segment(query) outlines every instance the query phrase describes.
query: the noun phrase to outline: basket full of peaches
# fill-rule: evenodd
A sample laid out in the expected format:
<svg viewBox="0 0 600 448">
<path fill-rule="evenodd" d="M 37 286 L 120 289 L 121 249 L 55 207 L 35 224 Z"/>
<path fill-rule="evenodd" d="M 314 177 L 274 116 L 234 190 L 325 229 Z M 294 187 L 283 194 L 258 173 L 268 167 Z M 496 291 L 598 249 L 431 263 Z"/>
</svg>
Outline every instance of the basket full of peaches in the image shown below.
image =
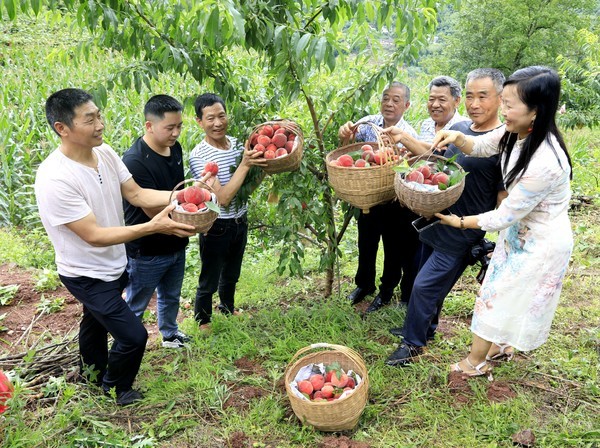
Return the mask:
<svg viewBox="0 0 600 448">
<path fill-rule="evenodd" d="M 302 130 L 299 125 L 292 121 L 284 119 L 265 122 L 255 127 L 251 133 L 249 139 L 251 149 L 262 153 L 268 164 L 263 169 L 264 173 L 271 174 L 294 171 L 299 167 L 301 162 L 304 142 Z"/>
<path fill-rule="evenodd" d="M 361 142 L 344 145 L 328 153 L 325 159 L 329 182 L 338 197 L 368 214 L 370 207 L 391 201 L 395 198 L 394 185 L 394 169 L 406 155 L 397 145 L 392 144 L 390 138 L 383 138 L 383 131 L 377 127 L 377 142 Z"/>
</svg>

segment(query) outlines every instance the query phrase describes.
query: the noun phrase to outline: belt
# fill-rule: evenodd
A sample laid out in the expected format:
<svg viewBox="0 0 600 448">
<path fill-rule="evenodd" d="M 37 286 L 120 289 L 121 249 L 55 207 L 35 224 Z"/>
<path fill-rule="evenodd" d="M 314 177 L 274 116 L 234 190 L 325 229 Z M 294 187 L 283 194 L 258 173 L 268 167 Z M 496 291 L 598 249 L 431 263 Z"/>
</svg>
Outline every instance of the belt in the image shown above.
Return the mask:
<svg viewBox="0 0 600 448">
<path fill-rule="evenodd" d="M 234 218 L 217 218 L 216 221 L 225 224 L 231 223 L 238 224 L 244 224 L 248 222 L 247 218 L 247 214 L 242 215 L 242 216 Z"/>
</svg>

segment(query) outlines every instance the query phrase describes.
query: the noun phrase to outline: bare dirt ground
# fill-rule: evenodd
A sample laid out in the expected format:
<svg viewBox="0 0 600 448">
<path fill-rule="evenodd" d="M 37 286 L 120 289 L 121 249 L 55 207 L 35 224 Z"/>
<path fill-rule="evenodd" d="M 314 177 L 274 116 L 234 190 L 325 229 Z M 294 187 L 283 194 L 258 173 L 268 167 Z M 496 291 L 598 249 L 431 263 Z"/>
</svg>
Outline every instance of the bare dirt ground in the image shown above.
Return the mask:
<svg viewBox="0 0 600 448">
<path fill-rule="evenodd" d="M 16 295 L 9 305 L 0 306 L 0 315 L 7 314 L 0 322 L 0 328 L 5 327 L 6 331 L 0 331 L 0 357 L 12 354 L 21 353 L 31 347 L 31 344 L 44 345 L 50 343 L 57 338 L 61 339 L 68 334 L 77 334 L 79 322 L 82 311 L 82 305 L 61 285 L 57 290 L 41 292 L 36 291 L 32 272 L 12 264 L 0 264 L 0 286 L 19 285 Z M 64 297 L 64 308 L 59 312 L 49 314 L 41 313 L 37 310 L 38 305 L 43 298 L 51 300 L 58 297 Z M 156 323 L 146 324 L 150 338 L 157 337 L 158 331 Z M 154 298 L 148 308 L 155 312 L 156 304 Z"/>
</svg>

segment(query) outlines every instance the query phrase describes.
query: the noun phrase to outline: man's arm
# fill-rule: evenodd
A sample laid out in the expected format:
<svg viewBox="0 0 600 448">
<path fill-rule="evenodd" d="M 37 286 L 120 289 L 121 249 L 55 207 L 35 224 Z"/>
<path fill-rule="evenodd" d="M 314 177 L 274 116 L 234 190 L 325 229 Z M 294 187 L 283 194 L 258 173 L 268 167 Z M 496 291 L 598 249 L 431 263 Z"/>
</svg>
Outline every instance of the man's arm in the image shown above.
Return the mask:
<svg viewBox="0 0 600 448">
<path fill-rule="evenodd" d="M 194 227 L 189 225 L 176 222 L 169 218 L 168 213 L 173 210 L 174 206 L 167 206 L 150 221 L 142 224 L 127 226 L 105 227 L 99 226 L 94 214 L 90 213 L 83 218 L 65 225 L 68 228 L 89 244 L 96 247 L 103 247 L 127 242 L 145 236 L 156 233 L 160 233 L 182 237 L 189 237 L 195 234 Z M 150 190 L 159 193 L 163 193 L 155 190 Z"/>
<path fill-rule="evenodd" d="M 239 190 L 252 166 L 256 166 L 263 167 L 267 165 L 266 161 L 263 157 L 262 153 L 254 150 L 250 150 L 248 141 L 246 141 L 241 162 L 230 180 L 226 185 L 222 186 L 215 191 L 220 206 L 227 207 L 231 202 Z"/>
</svg>

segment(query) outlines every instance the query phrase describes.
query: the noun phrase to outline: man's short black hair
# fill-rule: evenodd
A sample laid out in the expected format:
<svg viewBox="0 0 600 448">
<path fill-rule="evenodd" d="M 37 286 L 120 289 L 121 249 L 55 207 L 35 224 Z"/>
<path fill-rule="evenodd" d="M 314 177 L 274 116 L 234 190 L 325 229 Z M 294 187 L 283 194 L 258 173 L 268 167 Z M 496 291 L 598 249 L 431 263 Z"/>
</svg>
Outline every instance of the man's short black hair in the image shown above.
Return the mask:
<svg viewBox="0 0 600 448">
<path fill-rule="evenodd" d="M 90 101 L 94 101 L 92 95 L 82 89 L 68 88 L 53 93 L 47 100 L 45 106 L 46 117 L 49 124 L 54 131 L 59 135 L 54 126 L 55 122 L 60 122 L 70 127 L 72 126 L 76 108 Z"/>
<path fill-rule="evenodd" d="M 144 116 L 147 120 L 150 115 L 163 120 L 165 113 L 172 112 L 183 112 L 183 105 L 178 101 L 174 98 L 168 95 L 155 95 L 150 98 L 146 104 L 144 108 Z"/>
<path fill-rule="evenodd" d="M 204 108 L 209 107 L 217 103 L 221 104 L 226 113 L 226 108 L 224 100 L 219 96 L 213 93 L 206 93 L 197 97 L 194 104 L 195 111 L 198 118 L 202 119 L 202 112 Z"/>
<path fill-rule="evenodd" d="M 401 82 L 397 81 L 392 81 L 384 91 L 384 92 L 389 89 L 395 87 L 399 88 L 403 90 L 404 97 L 404 101 L 406 102 L 410 101 L 410 88 L 405 84 Z"/>
<path fill-rule="evenodd" d="M 461 97 L 462 89 L 460 83 L 453 78 L 448 76 L 438 76 L 431 81 L 428 86 L 428 90 L 431 91 L 432 87 L 448 87 L 453 98 L 457 99 Z"/>
</svg>

